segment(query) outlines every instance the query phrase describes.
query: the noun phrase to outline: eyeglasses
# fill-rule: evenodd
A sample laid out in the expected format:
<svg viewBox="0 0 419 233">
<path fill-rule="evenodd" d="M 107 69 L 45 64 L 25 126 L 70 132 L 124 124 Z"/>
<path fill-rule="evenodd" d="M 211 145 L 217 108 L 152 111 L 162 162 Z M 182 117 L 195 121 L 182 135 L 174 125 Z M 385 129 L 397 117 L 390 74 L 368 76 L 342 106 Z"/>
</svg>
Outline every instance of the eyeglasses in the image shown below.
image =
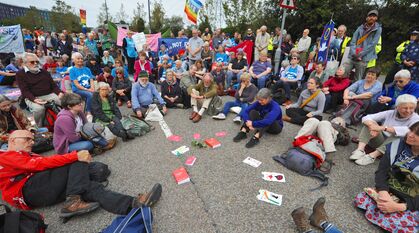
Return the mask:
<svg viewBox="0 0 419 233">
<path fill-rule="evenodd" d="M 394 80 L 395 83 L 404 83 L 404 80 Z"/>
<path fill-rule="evenodd" d="M 35 60 L 33 61 L 29 61 L 30 64 L 34 65 L 35 64 L 39 64 L 39 61 Z"/>
<path fill-rule="evenodd" d="M 123 72 L 116 72 L 116 74 L 123 74 Z"/>
<path fill-rule="evenodd" d="M 292 57 L 292 60 L 298 60 L 298 58 L 296 57 Z"/>
</svg>

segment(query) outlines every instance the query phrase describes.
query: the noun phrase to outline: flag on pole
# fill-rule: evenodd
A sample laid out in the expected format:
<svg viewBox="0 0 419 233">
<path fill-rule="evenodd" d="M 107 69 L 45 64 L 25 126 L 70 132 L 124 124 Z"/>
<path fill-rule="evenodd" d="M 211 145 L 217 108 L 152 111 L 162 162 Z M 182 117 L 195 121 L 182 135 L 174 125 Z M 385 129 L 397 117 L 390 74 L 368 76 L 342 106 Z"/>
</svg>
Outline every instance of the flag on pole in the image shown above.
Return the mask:
<svg viewBox="0 0 419 233">
<path fill-rule="evenodd" d="M 86 25 L 86 10 L 82 9 L 80 9 L 80 20 L 82 25 Z"/>
<path fill-rule="evenodd" d="M 203 6 L 203 4 L 201 0 L 186 0 L 185 5 L 184 12 L 185 12 L 188 19 L 189 20 L 194 24 L 196 25 L 199 11 Z"/>
<path fill-rule="evenodd" d="M 112 39 L 115 41 L 117 40 L 118 33 L 118 29 L 116 25 L 113 23 L 109 21 L 108 24 L 108 31 Z"/>
<path fill-rule="evenodd" d="M 327 57 L 330 41 L 334 27 L 334 23 L 331 19 L 331 21 L 325 25 L 320 42 L 320 46 L 317 60 L 320 62 L 325 62 L 327 61 Z"/>
<path fill-rule="evenodd" d="M 249 40 L 247 40 L 243 42 L 234 47 L 228 48 L 226 48 L 226 51 L 229 52 L 234 52 L 236 55 L 239 49 L 243 50 L 243 51 L 246 55 L 246 59 L 248 63 L 249 67 L 250 67 L 251 64 L 250 63 L 252 59 L 253 47 L 253 42 Z"/>
</svg>

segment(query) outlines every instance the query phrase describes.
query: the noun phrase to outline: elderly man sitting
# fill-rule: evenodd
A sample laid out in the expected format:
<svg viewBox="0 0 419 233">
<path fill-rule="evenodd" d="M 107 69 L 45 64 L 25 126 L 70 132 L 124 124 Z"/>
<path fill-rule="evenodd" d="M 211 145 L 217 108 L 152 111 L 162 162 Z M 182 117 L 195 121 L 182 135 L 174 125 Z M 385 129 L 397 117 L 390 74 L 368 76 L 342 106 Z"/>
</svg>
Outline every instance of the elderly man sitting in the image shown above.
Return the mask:
<svg viewBox="0 0 419 233">
<path fill-rule="evenodd" d="M 419 121 L 419 115 L 415 112 L 417 103 L 417 97 L 407 94 L 399 96 L 396 101 L 396 107 L 394 110 L 390 110 L 369 115 L 363 117 L 362 122 L 364 125 L 361 130 L 359 137 L 359 141 L 358 148 L 354 151 L 350 157 L 351 160 L 355 160 L 355 163 L 359 165 L 365 165 L 372 164 L 376 158 L 385 153 L 385 146 L 398 138 L 404 137 L 409 130 L 410 126 Z M 368 154 L 365 153 L 365 148 L 367 144 L 376 149 L 376 150 Z"/>
<path fill-rule="evenodd" d="M 394 77 L 394 84 L 390 85 L 388 88 L 384 88 L 377 100 L 377 102 L 370 107 L 368 113 L 376 113 L 381 111 L 393 109 L 396 101 L 397 96 L 404 94 L 409 94 L 419 98 L 419 86 L 416 82 L 411 80 L 411 74 L 408 70 L 404 69 L 397 72 Z"/>
<path fill-rule="evenodd" d="M 16 130 L 10 135 L 9 140 L 8 151 L 4 152 L 0 152 L 0 164 L 2 172 L 0 174 L 0 188 L 3 200 L 17 208 L 28 210 L 32 208 L 50 206 L 65 201 L 64 205 L 60 213 L 60 217 L 69 217 L 90 212 L 100 207 L 114 214 L 125 215 L 133 208 L 143 205 L 150 206 L 157 202 L 161 196 L 162 188 L 160 184 L 155 184 L 152 190 L 146 194 L 140 194 L 136 197 L 126 195 L 107 190 L 101 183 L 91 180 L 89 172 L 89 164 L 92 158 L 88 151 L 84 151 L 74 152 L 62 155 L 54 155 L 47 157 L 41 156 L 31 153 L 32 147 L 34 143 L 34 137 L 29 131 L 23 130 Z"/>
<path fill-rule="evenodd" d="M 53 101 L 58 104 L 60 104 L 60 98 L 63 94 L 58 87 L 51 77 L 50 73 L 45 70 L 41 69 L 38 57 L 32 53 L 26 53 L 24 57 L 24 69 L 19 71 L 16 75 L 16 80 L 19 87 L 21 91 L 22 96 L 30 110 L 34 115 L 35 121 L 38 127 L 42 127 L 45 116 L 45 110 L 44 105 L 49 101 Z"/>
<path fill-rule="evenodd" d="M 203 78 L 202 82 L 196 85 L 192 86 L 191 95 L 191 103 L 193 110 L 193 111 L 189 119 L 196 123 L 200 121 L 204 112 L 209 106 L 213 98 L 213 97 L 217 95 L 217 86 L 213 80 L 213 76 L 209 73 L 206 73 Z M 198 105 L 200 105 L 201 106 L 199 110 L 198 109 Z"/>
<path fill-rule="evenodd" d="M 156 88 L 154 84 L 149 82 L 149 77 L 147 71 L 141 71 L 139 75 L 139 80 L 137 83 L 133 84 L 131 93 L 132 101 L 132 107 L 138 118 L 144 118 L 148 110 L 149 106 L 154 103 L 154 99 L 158 100 L 159 109 L 161 110 L 163 115 L 167 113 L 166 102 L 162 98 Z"/>
</svg>

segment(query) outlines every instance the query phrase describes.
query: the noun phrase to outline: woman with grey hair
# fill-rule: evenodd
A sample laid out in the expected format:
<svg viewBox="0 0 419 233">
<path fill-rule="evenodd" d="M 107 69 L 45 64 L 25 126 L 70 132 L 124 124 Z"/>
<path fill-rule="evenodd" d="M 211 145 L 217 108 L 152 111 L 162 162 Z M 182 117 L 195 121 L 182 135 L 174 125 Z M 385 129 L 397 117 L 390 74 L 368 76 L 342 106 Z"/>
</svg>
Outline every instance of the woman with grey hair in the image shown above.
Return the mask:
<svg viewBox="0 0 419 233">
<path fill-rule="evenodd" d="M 356 164 L 361 165 L 368 165 L 374 163 L 375 159 L 385 153 L 385 146 L 396 139 L 404 137 L 409 130 L 408 128 L 419 120 L 419 116 L 415 111 L 417 104 L 417 97 L 407 94 L 399 96 L 396 101 L 396 109 L 385 111 L 374 114 L 368 115 L 362 118 L 363 126 L 360 133 L 358 146 L 356 150 L 352 152 L 350 159 L 355 161 Z M 376 150 L 368 154 L 365 153 L 365 148 L 367 144 Z"/>
<path fill-rule="evenodd" d="M 119 137 L 124 141 L 135 138 L 135 136 L 125 130 L 121 122 L 122 116 L 120 111 L 113 96 L 110 92 L 111 89 L 108 83 L 103 82 L 99 82 L 98 87 L 98 92 L 93 93 L 92 102 L 92 107 L 93 121 L 100 123 L 109 128 L 111 132 Z"/>
<path fill-rule="evenodd" d="M 256 96 L 257 101 L 252 104 L 245 109 L 241 114 L 241 116 L 244 122 L 239 132 L 233 139 L 234 142 L 238 142 L 246 138 L 247 138 L 247 134 L 251 131 L 255 132 L 251 139 L 246 143 L 246 148 L 251 148 L 258 144 L 260 139 L 265 132 L 272 134 L 279 134 L 282 130 L 283 126 L 282 117 L 282 111 L 278 103 L 272 100 L 272 94 L 270 90 L 266 88 L 261 88 Z"/>
<path fill-rule="evenodd" d="M 385 87 L 378 98 L 376 103 L 371 106 L 366 112 L 370 114 L 392 109 L 394 109 L 397 96 L 405 94 L 409 94 L 419 98 L 419 86 L 416 82 L 411 79 L 411 74 L 407 69 L 402 69 L 395 74 L 393 84 L 387 87 Z"/>
</svg>

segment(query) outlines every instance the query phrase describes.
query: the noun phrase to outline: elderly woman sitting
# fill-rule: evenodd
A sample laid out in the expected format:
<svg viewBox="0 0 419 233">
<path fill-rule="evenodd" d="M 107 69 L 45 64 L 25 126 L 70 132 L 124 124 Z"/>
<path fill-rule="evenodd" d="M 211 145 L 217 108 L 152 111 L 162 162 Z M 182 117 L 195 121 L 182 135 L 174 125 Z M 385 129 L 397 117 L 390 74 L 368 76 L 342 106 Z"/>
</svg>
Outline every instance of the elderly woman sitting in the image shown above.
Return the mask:
<svg viewBox="0 0 419 233">
<path fill-rule="evenodd" d="M 161 95 L 164 100 L 165 100 L 167 108 L 176 108 L 174 107 L 182 108 L 184 107 L 182 103 L 183 102 L 182 97 L 182 91 L 179 82 L 178 82 L 174 72 L 171 68 L 166 71 L 166 80 L 162 82 L 161 87 Z"/>
<path fill-rule="evenodd" d="M 323 83 L 322 91 L 326 96 L 326 107 L 325 111 L 330 109 L 333 113 L 337 111 L 337 107 L 343 103 L 343 94 L 345 89 L 350 86 L 350 81 L 349 77 L 345 77 L 344 74 L 345 74 L 345 70 L 343 66 L 337 68 L 337 70 L 335 76 L 330 76 L 328 80 Z"/>
<path fill-rule="evenodd" d="M 321 86 L 320 79 L 316 77 L 309 79 L 307 83 L 307 88 L 301 93 L 297 102 L 291 105 L 286 105 L 286 114 L 283 118 L 283 120 L 294 124 L 303 125 L 306 120 L 310 118 L 316 118 L 321 121 L 324 108 L 326 100 L 325 94 L 320 90 Z"/>
<path fill-rule="evenodd" d="M 368 188 L 366 191 L 357 195 L 355 201 L 355 206 L 361 209 L 365 210 L 365 216 L 367 220 L 389 232 L 417 232 L 418 227 L 419 203 L 418 199 L 419 161 L 419 126 L 419 121 L 410 126 L 406 133 L 406 137 L 397 139 L 387 146 L 385 154 L 381 160 L 378 169 L 375 173 L 375 189 Z"/>
<path fill-rule="evenodd" d="M 110 55 L 109 51 L 105 50 L 103 53 L 102 61 L 102 65 L 104 66 L 113 67 L 115 63 L 115 62 L 114 58 Z"/>
<path fill-rule="evenodd" d="M 92 100 L 92 107 L 93 121 L 101 123 L 109 128 L 112 133 L 119 137 L 124 141 L 135 138 L 135 136 L 125 130 L 121 122 L 122 116 L 120 111 L 116 104 L 114 97 L 110 93 L 110 85 L 104 82 L 99 82 L 98 86 L 99 86 L 98 92 L 94 92 Z"/>
<path fill-rule="evenodd" d="M 83 64 L 83 57 L 80 53 L 76 52 L 72 54 L 72 58 L 74 65 L 70 70 L 69 74 L 70 76 L 72 91 L 80 96 L 85 99 L 86 103 L 86 117 L 90 122 L 92 117 L 91 114 L 91 101 L 94 91 L 95 93 L 94 82 L 94 77 L 92 73 L 89 68 L 85 67 Z"/>
<path fill-rule="evenodd" d="M 417 103 L 417 98 L 409 94 L 405 94 L 398 97 L 396 101 L 396 110 L 390 110 L 374 114 L 368 115 L 362 118 L 362 122 L 364 125 L 361 130 L 359 137 L 359 141 L 358 148 L 354 151 L 350 157 L 351 160 L 355 160 L 355 163 L 359 165 L 368 165 L 373 163 L 375 159 L 385 153 L 385 145 L 399 138 L 404 137 L 408 131 L 408 127 L 409 127 L 419 120 L 419 116 L 415 111 Z M 365 147 L 368 145 L 376 150 L 368 154 L 365 153 Z"/>
<path fill-rule="evenodd" d="M 271 72 L 272 68 L 271 62 L 267 60 L 267 53 L 262 51 L 259 55 L 259 60 L 254 61 L 252 65 L 249 70 L 250 75 L 251 73 L 252 79 L 252 83 L 254 83 L 260 89 L 265 87 L 266 80 Z"/>
<path fill-rule="evenodd" d="M 344 100 L 343 104 L 348 105 L 350 100 L 361 100 L 368 104 L 368 105 L 373 104 L 376 102 L 379 95 L 382 89 L 382 83 L 377 80 L 379 76 L 380 72 L 374 68 L 370 68 L 367 72 L 365 79 L 358 80 L 347 88 L 344 92 L 343 98 Z"/>
<path fill-rule="evenodd" d="M 116 78 L 113 79 L 112 84 L 112 89 L 114 93 L 115 91 L 115 96 L 118 102 L 118 106 L 122 106 L 124 101 L 125 102 L 127 103 L 127 107 L 130 108 L 132 107 L 131 100 L 131 94 L 132 84 L 130 80 L 125 75 L 124 69 L 122 67 L 118 67 L 117 69 L 116 67 Z"/>
<path fill-rule="evenodd" d="M 257 101 L 252 104 L 245 109 L 241 116 L 244 122 L 239 132 L 233 139 L 234 142 L 238 142 L 246 138 L 248 133 L 252 130 L 255 131 L 254 136 L 246 143 L 246 148 L 251 148 L 258 144 L 260 139 L 265 132 L 272 134 L 279 134 L 282 130 L 283 126 L 282 117 L 282 112 L 280 106 L 276 102 L 272 100 L 272 95 L 270 90 L 266 88 L 261 88 L 256 96 Z"/>
<path fill-rule="evenodd" d="M 65 154 L 74 151 L 88 150 L 91 151 L 95 148 L 92 142 L 82 139 L 80 132 L 84 124 L 88 122 L 83 112 L 83 102 L 81 96 L 77 94 L 73 93 L 65 93 L 61 100 L 61 106 L 64 108 L 58 113 L 54 128 L 53 143 L 55 151 L 59 154 Z M 103 138 L 99 141 L 98 146 L 104 148 L 108 146 L 108 142 Z"/>
<path fill-rule="evenodd" d="M 419 86 L 416 82 L 411 80 L 411 74 L 408 70 L 404 69 L 399 71 L 395 75 L 394 80 L 394 84 L 391 85 L 383 90 L 378 98 L 376 103 L 370 107 L 368 113 L 376 113 L 381 111 L 393 109 L 394 107 L 397 96 L 404 94 L 409 94 L 419 98 Z"/>
</svg>

